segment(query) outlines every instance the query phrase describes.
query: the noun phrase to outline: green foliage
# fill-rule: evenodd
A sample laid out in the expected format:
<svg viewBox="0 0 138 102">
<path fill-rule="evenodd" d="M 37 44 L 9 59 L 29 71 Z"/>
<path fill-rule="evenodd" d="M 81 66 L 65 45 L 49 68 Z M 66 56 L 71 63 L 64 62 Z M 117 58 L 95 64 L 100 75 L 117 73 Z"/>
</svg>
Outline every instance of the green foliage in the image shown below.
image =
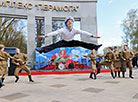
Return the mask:
<svg viewBox="0 0 138 102">
<path fill-rule="evenodd" d="M 23 29 L 24 27 L 21 21 L 17 19 L 13 18 L 4 18 L 0 17 L 0 44 L 3 44 L 7 47 L 17 47 L 22 50 L 20 51 L 26 53 L 27 51 L 27 46 L 26 42 L 27 42 L 24 34 L 23 33 Z"/>
<path fill-rule="evenodd" d="M 134 9 L 130 10 L 127 14 L 127 15 L 126 19 L 123 20 L 123 24 L 122 24 L 124 35 L 122 38 L 123 38 L 123 43 L 129 45 L 134 51 L 138 51 L 138 9 Z"/>
</svg>

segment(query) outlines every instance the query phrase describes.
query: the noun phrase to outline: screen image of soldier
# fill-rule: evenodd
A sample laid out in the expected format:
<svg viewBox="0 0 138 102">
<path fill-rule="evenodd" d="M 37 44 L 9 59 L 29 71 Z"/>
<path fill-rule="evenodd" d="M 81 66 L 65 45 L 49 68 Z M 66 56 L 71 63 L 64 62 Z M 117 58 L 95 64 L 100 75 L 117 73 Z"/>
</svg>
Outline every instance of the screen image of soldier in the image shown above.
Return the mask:
<svg viewBox="0 0 138 102">
<path fill-rule="evenodd" d="M 14 59 L 14 58 L 4 51 L 4 47 L 6 47 L 2 44 L 0 44 L 0 75 L 2 75 L 2 77 L 0 79 L 0 88 L 5 85 L 2 83 L 4 82 L 6 74 L 8 73 L 8 62 L 7 64 L 8 58 Z"/>
<path fill-rule="evenodd" d="M 121 52 L 121 57 L 123 61 L 123 71 L 122 72 L 123 78 L 125 78 L 126 66 L 127 64 L 129 68 L 129 77 L 133 79 L 132 72 L 133 67 L 132 64 L 132 60 L 134 56 L 133 52 L 130 50 L 129 50 L 127 45 L 125 45 L 124 44 L 123 49 Z"/>
<path fill-rule="evenodd" d="M 104 57 L 104 61 L 100 63 L 99 64 L 97 71 L 97 74 L 101 73 L 100 72 L 101 66 L 103 65 L 104 66 L 108 66 L 110 69 L 112 78 L 115 79 L 115 77 L 113 71 L 113 62 L 115 58 L 113 52 L 112 51 L 112 47 L 108 47 L 108 51 L 105 55 Z"/>
<path fill-rule="evenodd" d="M 12 60 L 12 63 L 16 65 L 16 68 L 14 74 L 16 78 L 15 83 L 17 83 L 19 79 L 19 78 L 18 74 L 21 69 L 25 70 L 28 74 L 28 77 L 30 82 L 34 82 L 31 77 L 31 73 L 29 68 L 26 66 L 26 61 L 27 63 L 28 57 L 25 55 L 27 54 L 21 53 L 19 48 L 16 48 L 16 53 L 13 57 L 16 59 L 19 59 L 17 60 Z"/>
<path fill-rule="evenodd" d="M 90 64 L 92 69 L 92 73 L 91 71 L 89 78 L 91 78 L 95 80 L 96 78 L 96 72 L 95 74 L 96 66 L 96 58 L 99 57 L 103 57 L 103 56 L 95 54 L 94 51 L 96 50 L 92 49 L 94 50 L 91 50 L 91 53 L 87 55 L 81 55 L 84 57 L 90 57 Z M 94 79 L 93 76 L 92 75 L 94 75 Z"/>
<path fill-rule="evenodd" d="M 38 38 L 44 38 L 52 36 L 59 34 L 61 34 L 63 39 L 63 40 L 60 41 L 56 43 L 43 47 L 39 50 L 40 49 L 36 49 L 39 53 L 43 53 L 42 52 L 46 53 L 56 48 L 65 47 L 75 47 L 79 46 L 92 50 L 92 49 L 99 50 L 97 49 L 103 45 L 101 44 L 102 45 L 91 44 L 93 43 L 88 43 L 81 41 L 73 40 L 74 36 L 77 34 L 79 34 L 87 36 L 89 39 L 89 37 L 96 38 L 101 38 L 98 36 L 92 35 L 91 33 L 81 30 L 77 29 L 73 27 L 74 19 L 73 17 L 67 17 L 65 20 L 65 27 L 62 28 L 53 32 L 49 33 L 44 36 L 42 35 L 43 36 L 38 36 Z"/>
<path fill-rule="evenodd" d="M 115 77 L 117 77 L 117 69 L 118 71 L 118 77 L 120 77 L 120 73 L 121 69 L 120 70 L 121 66 L 120 55 L 118 51 L 117 46 L 114 47 L 114 53 L 113 51 L 115 58 L 113 62 L 113 65 L 115 69 Z"/>
</svg>

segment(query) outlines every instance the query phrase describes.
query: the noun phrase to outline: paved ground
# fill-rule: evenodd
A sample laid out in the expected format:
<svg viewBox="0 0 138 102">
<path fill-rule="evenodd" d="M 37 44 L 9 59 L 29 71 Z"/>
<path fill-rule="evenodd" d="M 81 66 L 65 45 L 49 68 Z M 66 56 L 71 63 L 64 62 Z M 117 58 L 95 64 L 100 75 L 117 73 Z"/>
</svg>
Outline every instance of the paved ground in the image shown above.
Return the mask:
<svg viewBox="0 0 138 102">
<path fill-rule="evenodd" d="M 84 74 L 64 75 L 50 75 L 32 76 L 35 81 L 34 83 L 29 83 L 28 80 L 27 76 L 21 76 L 19 81 L 18 83 L 14 83 L 14 77 L 12 76 L 7 76 L 5 83 L 6 86 L 0 89 L 0 102 L 138 102 L 138 69 L 134 69 L 134 75 L 135 79 L 132 79 L 128 78 L 128 72 L 125 79 L 121 78 L 112 79 L 110 75 L 110 73 L 102 73 L 99 75 L 97 80 L 88 79 L 88 74 Z"/>
</svg>

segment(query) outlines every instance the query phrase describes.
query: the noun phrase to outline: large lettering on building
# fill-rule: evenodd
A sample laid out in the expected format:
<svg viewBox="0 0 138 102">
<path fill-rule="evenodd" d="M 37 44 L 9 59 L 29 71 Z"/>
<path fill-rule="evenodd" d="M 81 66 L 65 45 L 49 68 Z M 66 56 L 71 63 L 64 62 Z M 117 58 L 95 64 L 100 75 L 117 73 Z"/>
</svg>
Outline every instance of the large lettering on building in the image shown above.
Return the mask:
<svg viewBox="0 0 138 102">
<path fill-rule="evenodd" d="M 80 6 L 66 5 L 61 5 L 63 6 L 59 5 L 45 4 L 40 3 L 36 4 L 30 3 L 32 2 L 27 3 L 18 1 L 7 0 L 4 0 L 0 1 L 0 7 L 4 7 L 2 8 L 6 7 L 11 8 L 23 9 L 30 10 L 37 8 L 35 9 L 44 11 L 48 11 L 52 10 L 50 11 L 65 12 L 77 12 L 77 11 L 79 7 Z"/>
</svg>

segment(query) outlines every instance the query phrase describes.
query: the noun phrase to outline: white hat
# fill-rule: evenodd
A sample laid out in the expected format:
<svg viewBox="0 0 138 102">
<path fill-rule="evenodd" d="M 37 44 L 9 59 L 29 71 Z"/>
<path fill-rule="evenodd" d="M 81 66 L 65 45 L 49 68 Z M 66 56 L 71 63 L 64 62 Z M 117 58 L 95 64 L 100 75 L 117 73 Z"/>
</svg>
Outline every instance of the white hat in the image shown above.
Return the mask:
<svg viewBox="0 0 138 102">
<path fill-rule="evenodd" d="M 70 16 L 68 17 L 66 17 L 65 22 L 66 24 L 68 20 L 72 20 L 74 23 L 74 18 Z"/>
</svg>

